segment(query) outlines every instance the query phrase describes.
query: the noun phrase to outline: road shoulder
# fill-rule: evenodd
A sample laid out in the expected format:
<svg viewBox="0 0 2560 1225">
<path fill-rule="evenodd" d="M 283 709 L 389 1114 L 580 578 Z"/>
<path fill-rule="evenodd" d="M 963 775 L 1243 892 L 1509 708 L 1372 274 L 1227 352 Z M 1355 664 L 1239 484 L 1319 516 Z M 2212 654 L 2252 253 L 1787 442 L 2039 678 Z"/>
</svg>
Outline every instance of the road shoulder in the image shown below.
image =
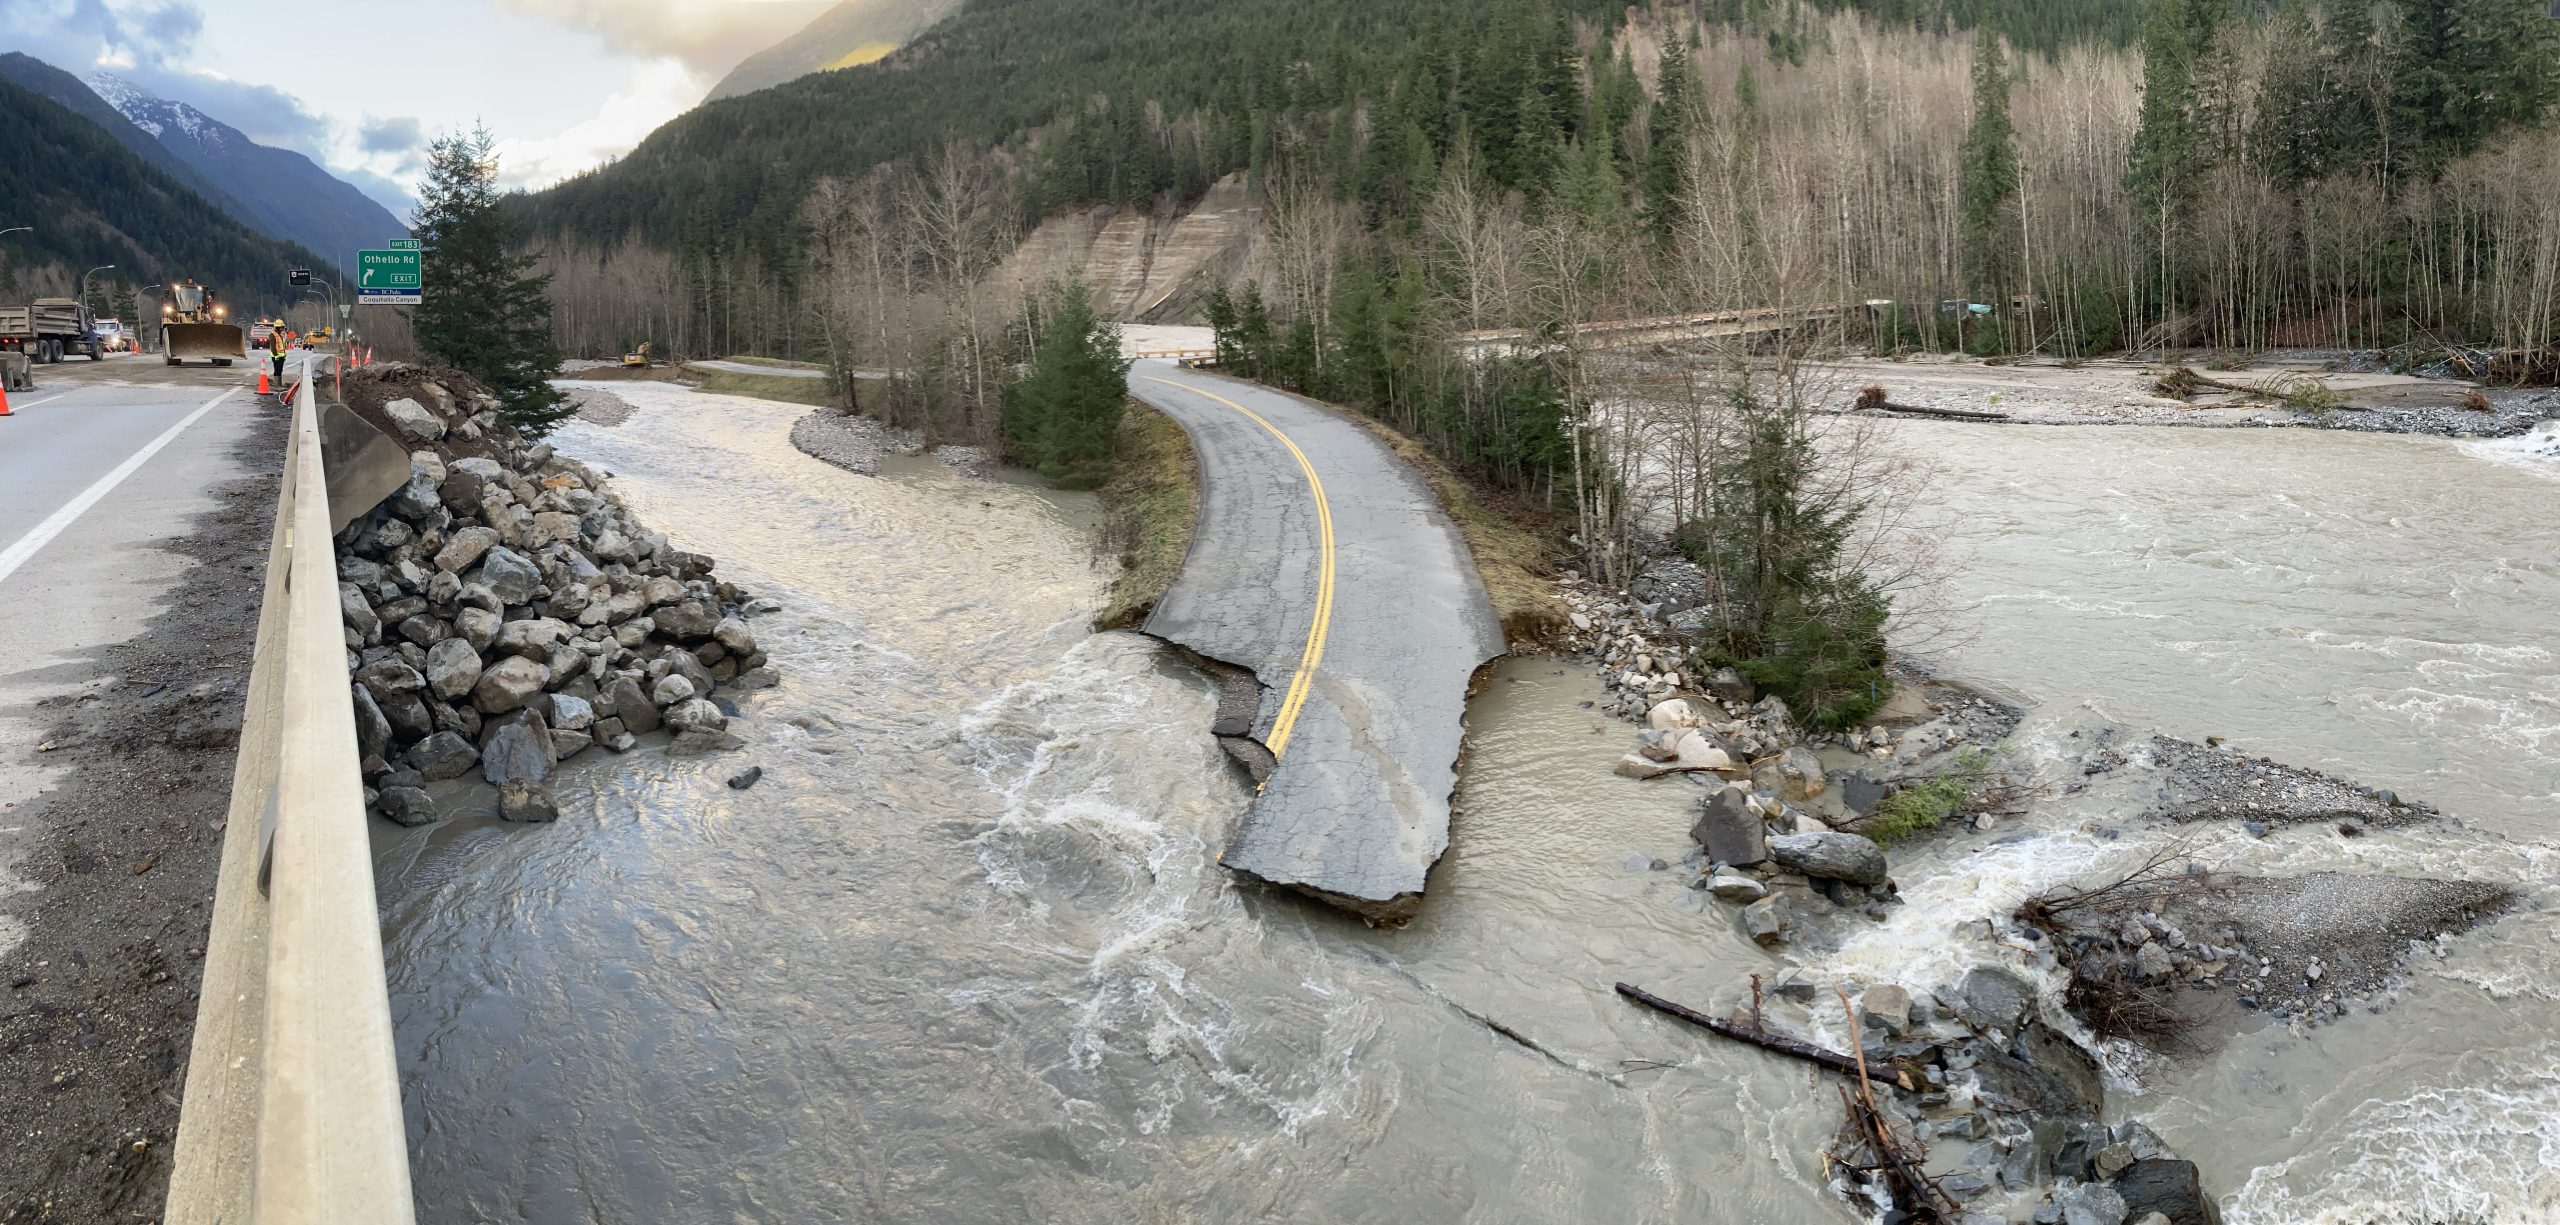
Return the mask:
<svg viewBox="0 0 2560 1225">
<path fill-rule="evenodd" d="M 270 400 L 236 400 L 249 419 L 228 452 L 236 477 L 209 490 L 210 507 L 180 535 L 142 544 L 188 563 L 141 632 L 45 674 L 53 695 L 2 713 L 34 724 L 56 786 L 0 815 L 26 852 L 14 871 L 28 886 L 2 903 L 22 938 L 0 955 L 8 998 L 0 1019 L 0 1098 L 0 1222 L 103 1223 L 156 1218 L 164 1194 L 201 974 L 201 961 L 259 612 L 286 418 Z"/>
</svg>

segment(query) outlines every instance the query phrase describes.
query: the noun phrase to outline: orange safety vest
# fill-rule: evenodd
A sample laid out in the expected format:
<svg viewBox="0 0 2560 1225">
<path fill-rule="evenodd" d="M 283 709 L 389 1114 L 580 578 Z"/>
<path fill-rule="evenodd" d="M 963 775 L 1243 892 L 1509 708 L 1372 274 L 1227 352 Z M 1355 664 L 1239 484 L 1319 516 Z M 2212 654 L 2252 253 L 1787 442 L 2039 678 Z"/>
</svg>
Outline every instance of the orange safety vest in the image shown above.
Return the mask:
<svg viewBox="0 0 2560 1225">
<path fill-rule="evenodd" d="M 281 356 L 285 351 L 286 347 L 281 330 L 271 330 L 269 348 L 272 355 Z"/>
</svg>

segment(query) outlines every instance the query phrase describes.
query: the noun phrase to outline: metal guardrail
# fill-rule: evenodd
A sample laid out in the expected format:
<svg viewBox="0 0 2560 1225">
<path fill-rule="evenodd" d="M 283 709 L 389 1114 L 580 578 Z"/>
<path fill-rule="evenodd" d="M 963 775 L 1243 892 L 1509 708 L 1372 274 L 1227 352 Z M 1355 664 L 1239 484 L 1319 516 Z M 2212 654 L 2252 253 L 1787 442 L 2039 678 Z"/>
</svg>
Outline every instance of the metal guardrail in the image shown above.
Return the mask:
<svg viewBox="0 0 2560 1225">
<path fill-rule="evenodd" d="M 306 360 L 292 421 L 175 1154 L 166 1221 L 177 1225 L 412 1225 L 414 1212 L 355 727 L 348 692 L 321 415 Z"/>
</svg>

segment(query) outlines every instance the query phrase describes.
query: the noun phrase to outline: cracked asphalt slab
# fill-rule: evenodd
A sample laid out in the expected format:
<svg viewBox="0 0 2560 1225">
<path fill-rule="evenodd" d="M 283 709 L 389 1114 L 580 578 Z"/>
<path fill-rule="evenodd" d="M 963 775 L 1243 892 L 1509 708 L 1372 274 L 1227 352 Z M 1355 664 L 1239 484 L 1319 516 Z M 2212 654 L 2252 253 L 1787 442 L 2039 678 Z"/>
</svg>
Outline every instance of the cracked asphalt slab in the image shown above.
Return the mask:
<svg viewBox="0 0 2560 1225">
<path fill-rule="evenodd" d="M 1462 537 L 1423 480 L 1368 431 L 1325 406 L 1266 388 L 1162 362 L 1141 361 L 1130 368 L 1131 392 L 1184 426 L 1199 458 L 1202 490 L 1198 522 L 1185 564 L 1143 630 L 1200 656 L 1247 670 L 1260 684 L 1260 701 L 1244 737 L 1273 757 L 1254 803 L 1221 857 L 1231 870 L 1320 898 L 1378 923 L 1411 917 L 1420 904 L 1429 870 L 1445 851 L 1467 693 L 1475 671 L 1505 650 L 1498 621 Z"/>
</svg>

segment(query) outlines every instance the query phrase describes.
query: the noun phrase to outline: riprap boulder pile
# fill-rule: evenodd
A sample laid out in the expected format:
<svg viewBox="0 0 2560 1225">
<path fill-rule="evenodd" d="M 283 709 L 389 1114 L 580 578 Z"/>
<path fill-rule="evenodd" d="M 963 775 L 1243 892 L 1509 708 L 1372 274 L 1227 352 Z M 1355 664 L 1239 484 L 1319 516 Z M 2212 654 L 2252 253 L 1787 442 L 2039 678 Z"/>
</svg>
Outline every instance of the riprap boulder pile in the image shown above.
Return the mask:
<svg viewBox="0 0 2560 1225">
<path fill-rule="evenodd" d="M 593 749 L 627 753 L 653 732 L 669 732 L 675 754 L 738 747 L 720 691 L 765 688 L 777 679 L 746 623 L 749 594 L 715 577 L 712 557 L 681 550 L 640 522 L 590 467 L 525 440 L 503 421 L 501 402 L 462 374 L 393 365 L 364 372 L 347 383 L 348 405 L 411 450 L 409 481 L 336 537 L 347 663 L 368 801 L 385 818 L 411 826 L 436 819 L 427 784 L 478 775 L 498 792 L 500 814 L 510 820 L 547 821 L 558 815 L 547 784 L 556 765 Z"/>
</svg>

